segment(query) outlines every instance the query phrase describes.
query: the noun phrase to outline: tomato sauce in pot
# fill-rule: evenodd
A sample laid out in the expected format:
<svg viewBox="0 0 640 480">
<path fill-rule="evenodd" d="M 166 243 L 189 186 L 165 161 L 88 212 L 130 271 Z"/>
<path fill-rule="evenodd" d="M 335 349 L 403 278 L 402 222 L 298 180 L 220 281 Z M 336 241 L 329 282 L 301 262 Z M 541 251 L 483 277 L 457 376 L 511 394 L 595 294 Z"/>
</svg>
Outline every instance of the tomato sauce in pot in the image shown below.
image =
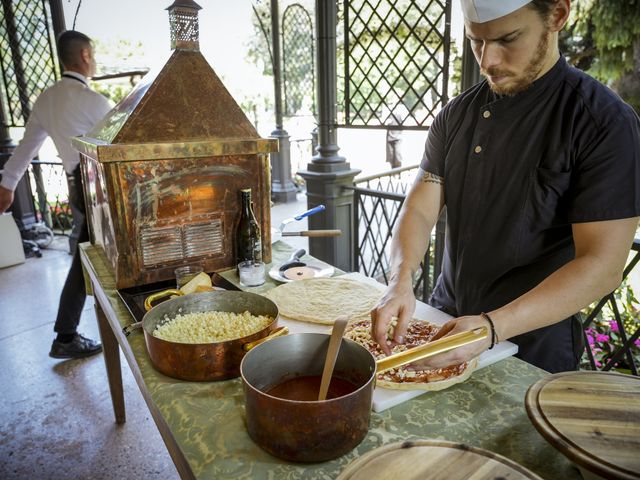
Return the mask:
<svg viewBox="0 0 640 480">
<path fill-rule="evenodd" d="M 303 401 L 317 401 L 320 389 L 321 381 L 321 376 L 317 375 L 311 376 L 301 376 L 288 379 L 277 384 L 266 390 L 266 394 L 276 397 L 288 400 Z M 359 387 L 351 382 L 335 376 L 332 376 L 326 399 L 330 399 L 342 397 L 356 391 Z"/>
</svg>

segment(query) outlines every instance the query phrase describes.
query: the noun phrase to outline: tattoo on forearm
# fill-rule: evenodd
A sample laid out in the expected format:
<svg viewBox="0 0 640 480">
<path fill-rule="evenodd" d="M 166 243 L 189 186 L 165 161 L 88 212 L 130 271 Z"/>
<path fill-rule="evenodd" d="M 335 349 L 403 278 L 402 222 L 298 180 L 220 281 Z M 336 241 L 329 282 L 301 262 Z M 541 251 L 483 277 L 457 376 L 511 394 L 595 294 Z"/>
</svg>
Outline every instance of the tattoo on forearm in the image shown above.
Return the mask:
<svg viewBox="0 0 640 480">
<path fill-rule="evenodd" d="M 433 183 L 441 185 L 445 182 L 443 178 L 433 174 L 429 172 L 424 172 L 422 176 L 422 182 L 427 183 Z"/>
</svg>

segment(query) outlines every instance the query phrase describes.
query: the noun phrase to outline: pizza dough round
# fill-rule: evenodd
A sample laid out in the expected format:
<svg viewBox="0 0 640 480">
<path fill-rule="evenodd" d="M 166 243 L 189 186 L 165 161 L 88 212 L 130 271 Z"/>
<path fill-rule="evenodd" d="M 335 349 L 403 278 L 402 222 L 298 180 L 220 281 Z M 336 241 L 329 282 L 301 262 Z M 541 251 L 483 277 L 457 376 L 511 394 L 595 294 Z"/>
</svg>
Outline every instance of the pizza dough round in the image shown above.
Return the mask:
<svg viewBox="0 0 640 480">
<path fill-rule="evenodd" d="M 475 358 L 468 362 L 466 367 L 462 373 L 443 380 L 424 382 L 396 382 L 384 380 L 378 378 L 376 382 L 376 386 L 382 388 L 394 390 L 413 390 L 436 391 L 445 389 L 455 384 L 460 383 L 468 379 L 477 367 L 477 359 Z"/>
<path fill-rule="evenodd" d="M 269 291 L 266 296 L 276 303 L 281 315 L 291 319 L 323 324 L 333 324 L 336 318 L 340 316 L 345 316 L 351 320 L 365 317 L 369 317 L 369 313 L 375 306 L 383 294 L 373 286 L 356 280 L 335 278 L 321 278 L 307 279 L 283 284 Z"/>
<path fill-rule="evenodd" d="M 465 381 L 477 367 L 477 358 L 468 362 L 439 369 L 433 369 L 413 371 L 404 366 L 393 369 L 378 375 L 376 381 L 376 387 L 397 390 L 413 390 L 436 391 L 445 389 L 455 384 Z M 396 345 L 391 353 L 396 353 L 428 343 L 436 334 L 440 327 L 427 321 L 412 319 L 409 323 L 405 338 L 406 344 Z M 344 336 L 360 344 L 370 351 L 377 360 L 386 357 L 381 348 L 371 336 L 371 320 L 362 320 L 350 324 L 346 330 Z"/>
</svg>

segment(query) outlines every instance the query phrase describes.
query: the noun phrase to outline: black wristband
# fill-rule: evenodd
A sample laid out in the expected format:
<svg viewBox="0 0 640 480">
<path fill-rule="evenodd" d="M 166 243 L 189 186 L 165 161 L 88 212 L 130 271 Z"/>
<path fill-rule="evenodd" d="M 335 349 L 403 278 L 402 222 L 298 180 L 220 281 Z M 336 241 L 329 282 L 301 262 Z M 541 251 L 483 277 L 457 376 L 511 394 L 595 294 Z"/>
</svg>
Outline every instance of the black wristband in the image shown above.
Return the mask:
<svg viewBox="0 0 640 480">
<path fill-rule="evenodd" d="M 483 312 L 479 315 L 488 322 L 490 326 L 491 334 L 491 344 L 489 348 L 490 349 L 492 349 L 499 340 L 498 340 L 493 321 L 492 320 L 489 315 Z"/>
</svg>

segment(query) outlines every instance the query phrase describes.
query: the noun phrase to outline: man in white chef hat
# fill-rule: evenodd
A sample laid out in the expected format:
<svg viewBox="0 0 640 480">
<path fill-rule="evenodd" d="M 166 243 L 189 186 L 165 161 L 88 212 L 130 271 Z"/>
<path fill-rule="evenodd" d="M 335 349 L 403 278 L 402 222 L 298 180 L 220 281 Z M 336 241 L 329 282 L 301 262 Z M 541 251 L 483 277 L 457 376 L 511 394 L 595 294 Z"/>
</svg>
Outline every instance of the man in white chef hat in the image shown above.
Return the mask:
<svg viewBox="0 0 640 480">
<path fill-rule="evenodd" d="M 616 94 L 586 74 L 568 65 L 558 50 L 558 33 L 569 18 L 570 0 L 461 0 L 467 34 L 484 80 L 449 102 L 438 114 L 428 134 L 420 172 L 402 208 L 392 241 L 391 278 L 387 292 L 372 313 L 372 335 L 389 354 L 386 333 L 392 317 L 400 318 L 392 341 L 402 343 L 416 304 L 411 281 L 427 248 L 431 231 L 442 210 L 446 206 L 447 226 L 442 270 L 429 303 L 455 317 L 440 330 L 439 337 L 486 326 L 491 331 L 488 339 L 428 359 L 416 368 L 448 366 L 468 360 L 506 339 L 519 345 L 519 357 L 550 372 L 576 370 L 583 351 L 583 334 L 578 311 L 618 287 L 640 216 L 640 119 Z"/>
</svg>

